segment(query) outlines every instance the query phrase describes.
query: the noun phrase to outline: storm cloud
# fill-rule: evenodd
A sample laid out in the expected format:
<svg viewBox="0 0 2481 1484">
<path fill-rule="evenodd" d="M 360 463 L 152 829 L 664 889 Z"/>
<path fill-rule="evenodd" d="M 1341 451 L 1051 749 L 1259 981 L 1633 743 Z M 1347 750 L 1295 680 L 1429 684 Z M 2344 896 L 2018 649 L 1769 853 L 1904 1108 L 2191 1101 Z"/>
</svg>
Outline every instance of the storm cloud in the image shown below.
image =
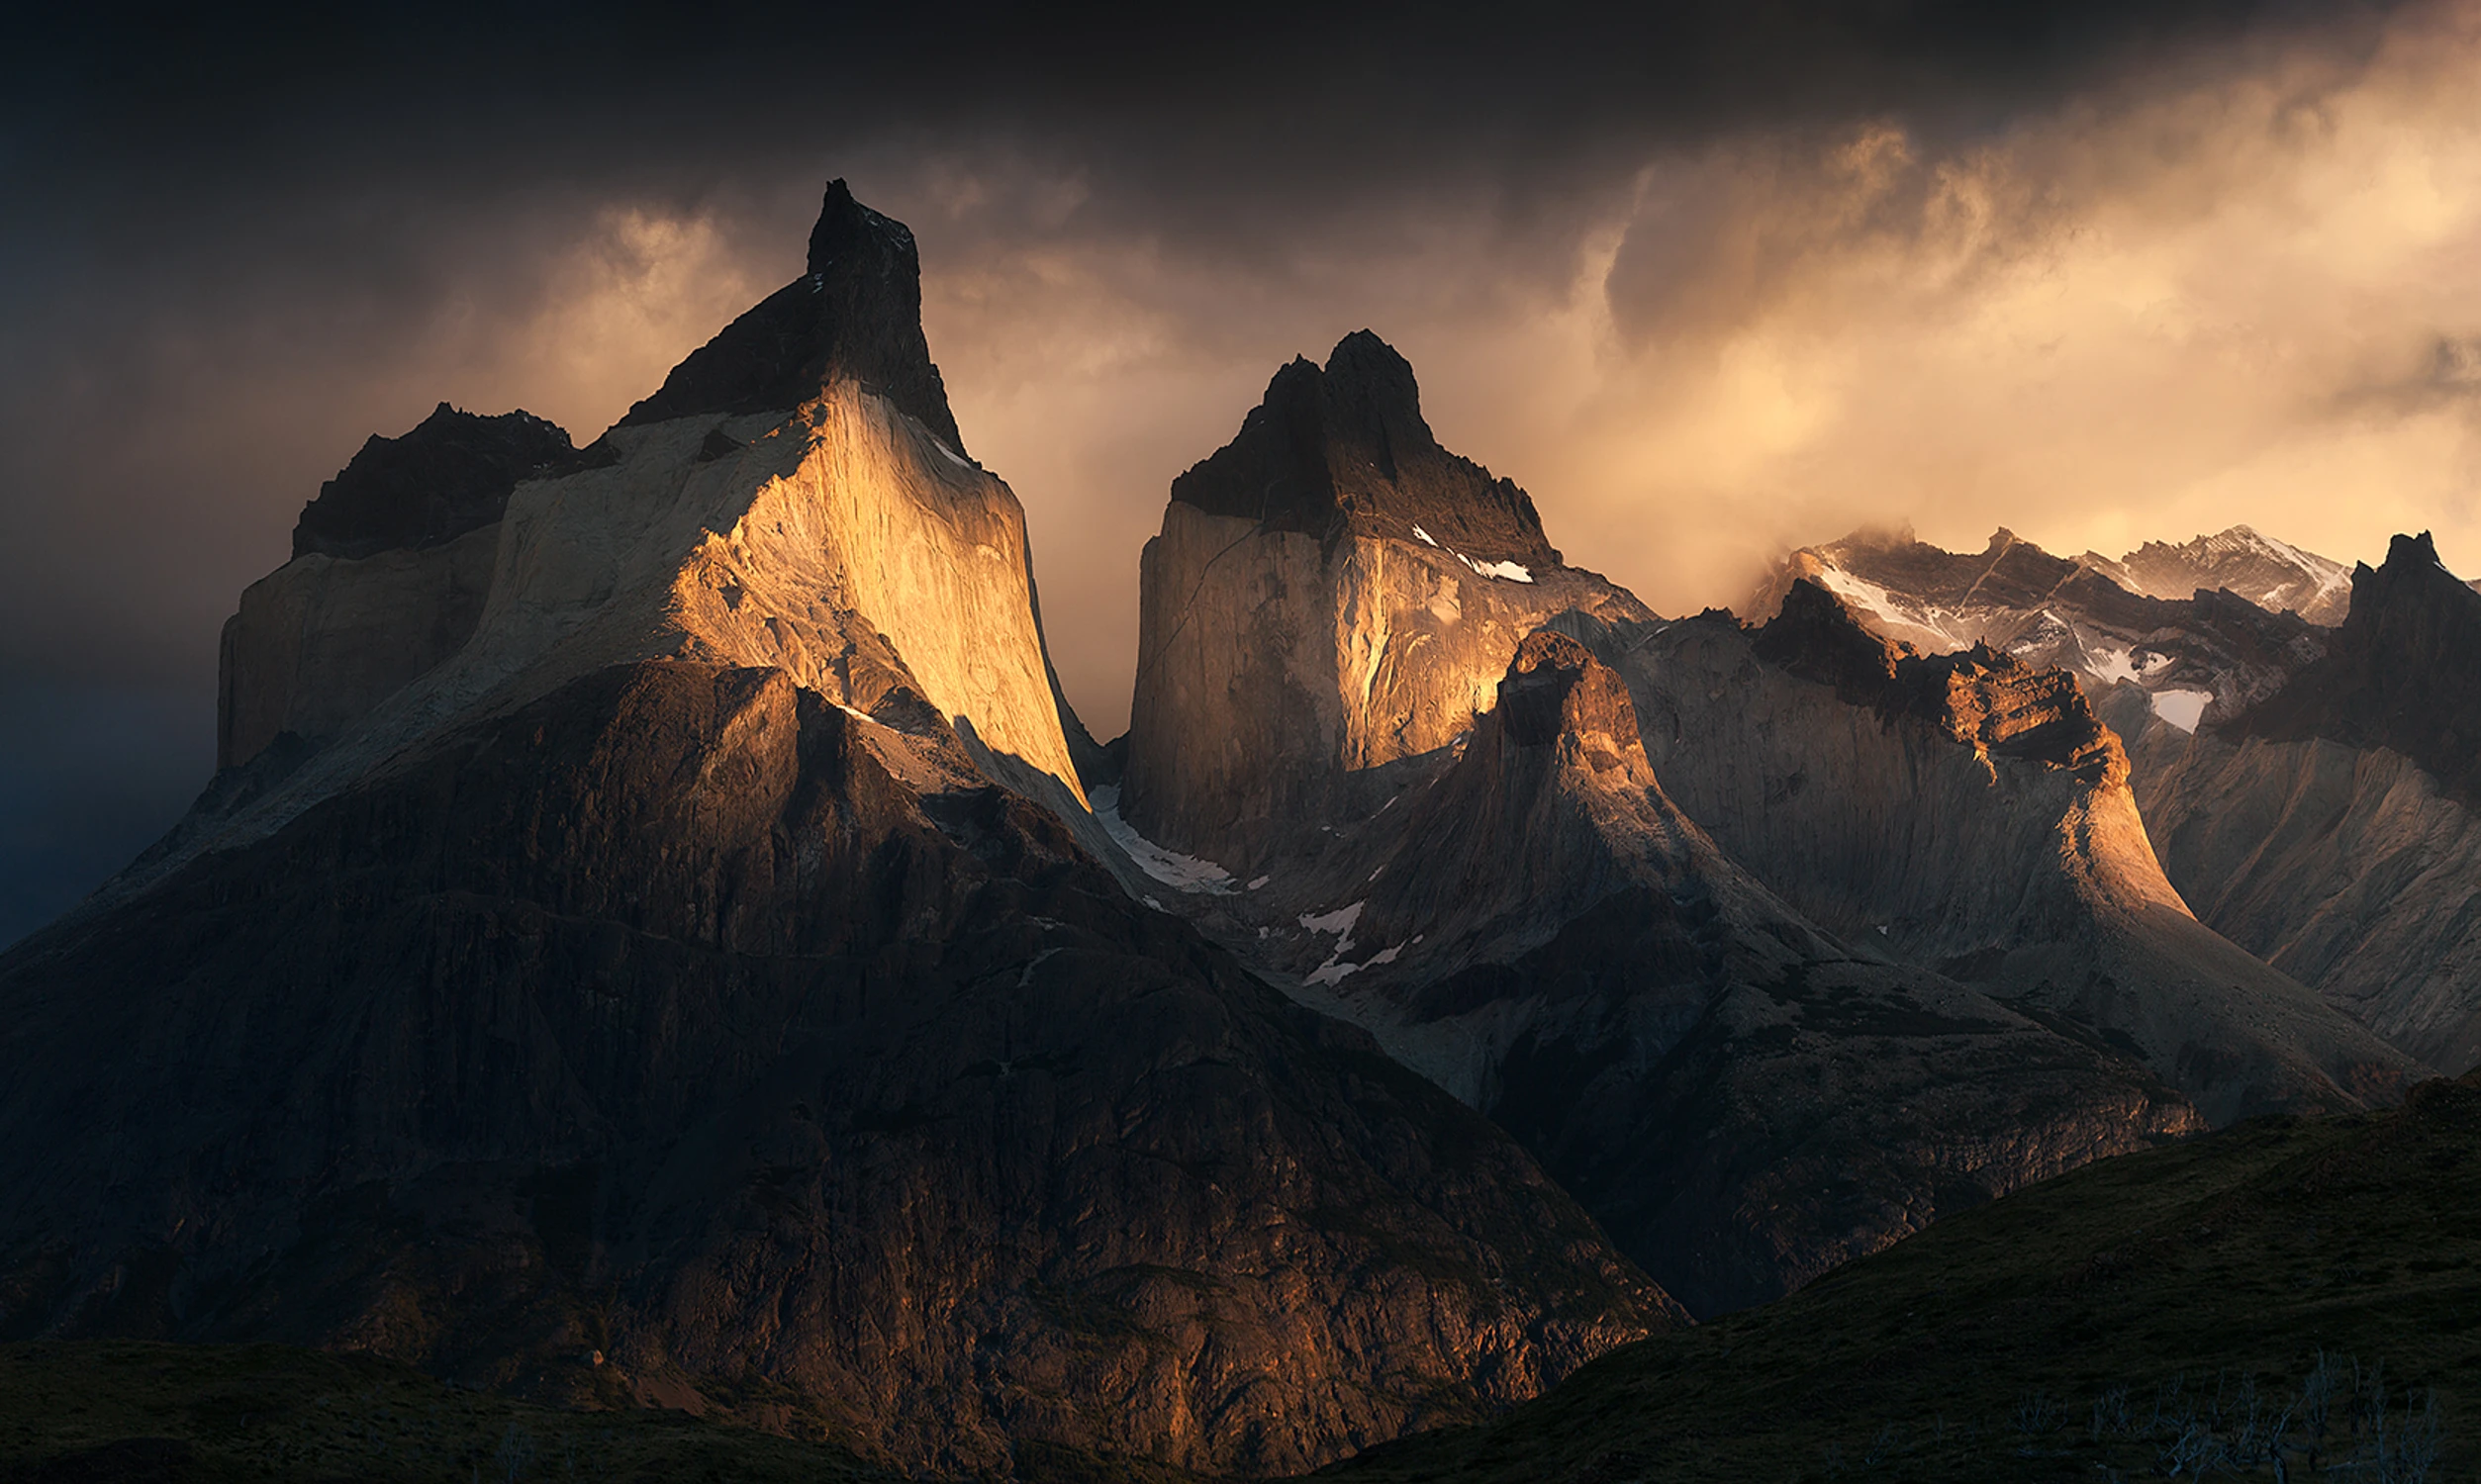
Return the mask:
<svg viewBox="0 0 2481 1484">
<path fill-rule="evenodd" d="M 1619 24 L 1580 14 L 1265 7 L 1166 22 L 1144 10 L 790 8 L 766 12 L 366 9 L 283 32 L 215 19 L 59 18 L 0 50 L 0 527 L 13 576 L 0 590 L 0 942 L 55 914 L 168 824 L 211 768 L 216 632 L 241 587 L 281 562 L 298 509 L 370 432 L 401 433 L 442 399 L 482 413 L 525 406 L 588 440 L 730 317 L 794 274 L 822 181 L 837 174 L 918 235 L 927 328 L 970 447 L 1024 498 L 1063 683 L 1099 734 L 1122 723 L 1134 651 L 1135 565 L 1173 475 L 1226 440 L 1277 365 L 1368 325 L 1411 357 L 1441 439 L 1531 489 L 1559 545 L 1671 611 L 1736 600 L 1773 550 L 1869 521 L 1912 520 L 1928 539 L 1976 545 L 1998 523 L 2069 552 L 2248 523 L 2340 558 L 2376 555 L 2393 528 L 2435 528 L 2448 563 L 2481 566 L 2474 489 L 2481 334 L 2481 134 L 2464 97 L 2481 61 L 2481 6 L 1847 4 L 1670 6 Z"/>
</svg>

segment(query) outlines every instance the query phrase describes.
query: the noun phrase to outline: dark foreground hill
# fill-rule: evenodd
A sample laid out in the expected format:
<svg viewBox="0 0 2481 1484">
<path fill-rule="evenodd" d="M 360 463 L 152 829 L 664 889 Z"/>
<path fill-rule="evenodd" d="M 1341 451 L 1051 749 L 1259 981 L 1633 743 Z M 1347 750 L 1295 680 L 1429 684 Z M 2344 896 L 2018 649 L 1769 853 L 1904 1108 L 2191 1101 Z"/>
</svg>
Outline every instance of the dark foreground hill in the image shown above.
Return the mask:
<svg viewBox="0 0 2481 1484">
<path fill-rule="evenodd" d="M 2397 1111 L 2317 1119 L 2265 1118 L 2174 1147 L 2104 1160 L 1947 1221 L 1774 1304 L 1617 1350 L 1495 1425 L 1434 1433 L 1374 1449 L 1317 1476 L 1357 1484 L 1393 1481 L 2256 1478 L 2320 1479 L 2409 1481 L 2468 1478 L 2481 1450 L 2481 1075 L 2426 1083 Z M 0 1346 L 0 1480 L 564 1477 L 629 1479 L 876 1479 L 850 1453 L 669 1413 L 554 1411 L 441 1386 L 390 1361 L 283 1349 L 108 1344 Z M 1160 1467 L 1021 1446 L 1014 1465 L 1023 1478 L 1164 1480 L 1188 1477 Z M 765 1396 L 752 1395 L 732 1417 L 763 1423 Z"/>
<path fill-rule="evenodd" d="M 729 1479 L 748 1484 L 892 1484 L 904 1475 L 869 1465 L 841 1447 L 705 1424 L 677 1411 L 563 1411 L 443 1384 L 407 1365 L 365 1355 L 333 1355 L 281 1345 L 214 1346 L 110 1342 L 0 1346 L 0 1480 L 12 1484 L 220 1484 L 239 1480 L 467 1481 L 471 1479 Z"/>
<path fill-rule="evenodd" d="M 2262 1118 L 2184 1145 L 2105 1160 L 1940 1224 L 1775 1304 L 1615 1351 L 1495 1426 L 1437 1433 L 1372 1450 L 1319 1476 L 1368 1484 L 1396 1480 L 2107 1479 L 2148 1477 L 2440 1479 L 2470 1478 L 2481 1446 L 2481 1075 L 2424 1083 L 2403 1109 L 2329 1119 Z"/>
</svg>

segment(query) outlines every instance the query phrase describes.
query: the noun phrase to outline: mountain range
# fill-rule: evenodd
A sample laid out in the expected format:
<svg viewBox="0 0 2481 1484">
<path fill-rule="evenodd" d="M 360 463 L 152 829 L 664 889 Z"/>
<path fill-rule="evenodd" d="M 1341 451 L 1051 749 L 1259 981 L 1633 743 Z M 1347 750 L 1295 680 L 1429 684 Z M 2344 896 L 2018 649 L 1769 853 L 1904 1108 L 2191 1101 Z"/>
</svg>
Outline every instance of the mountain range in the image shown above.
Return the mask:
<svg viewBox="0 0 2481 1484">
<path fill-rule="evenodd" d="M 439 411 L 398 438 L 373 437 L 304 510 L 288 563 L 246 590 L 223 633 L 217 774 L 186 819 L 82 906 L 0 956 L 0 1339 L 271 1342 L 366 1353 L 555 1407 L 672 1407 L 827 1444 L 904 1472 L 1002 1477 L 1148 1466 L 1217 1475 L 1296 1473 L 1431 1429 L 1485 1423 L 1615 1349 L 1763 1305 L 2012 1190 L 2260 1115 L 2365 1117 L 2481 1059 L 2481 977 L 2473 964 L 2481 599 L 2415 536 L 2355 572 L 2243 529 L 2107 558 L 2054 558 L 2003 531 L 1975 556 L 1877 531 L 1790 554 L 1740 614 L 1668 619 L 1557 549 L 1525 490 L 1441 446 L 1405 358 L 1367 329 L 1279 369 L 1230 441 L 1179 477 L 1144 553 L 1130 730 L 1098 745 L 1067 702 L 1048 657 L 1022 506 L 966 448 L 923 332 L 914 238 L 834 183 L 799 276 L 726 326 L 589 443 L 531 415 Z"/>
</svg>

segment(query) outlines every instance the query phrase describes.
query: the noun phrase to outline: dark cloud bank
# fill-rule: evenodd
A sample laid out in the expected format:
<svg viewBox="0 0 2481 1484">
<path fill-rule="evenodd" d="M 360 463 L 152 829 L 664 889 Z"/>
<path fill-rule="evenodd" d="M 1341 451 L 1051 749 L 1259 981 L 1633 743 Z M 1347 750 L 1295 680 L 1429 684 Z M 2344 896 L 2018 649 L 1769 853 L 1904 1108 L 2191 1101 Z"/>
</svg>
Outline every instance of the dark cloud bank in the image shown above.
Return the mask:
<svg viewBox="0 0 2481 1484">
<path fill-rule="evenodd" d="M 2025 274 L 2077 284 L 2097 231 L 2135 255 L 2235 226 L 2213 215 L 2268 131 L 2305 130 L 2286 161 L 2428 118 L 2406 27 L 2469 41 L 2469 9 L 2223 4 L 1876 4 L 1642 6 L 1624 21 L 1564 12 L 1261 6 L 1168 21 L 1151 9 L 815 7 L 730 14 L 654 9 L 348 7 L 307 25 L 125 12 L 17 20 L 0 45 L 0 537 L 12 560 L 0 620 L 0 943 L 43 922 L 125 862 L 183 807 L 211 768 L 216 631 L 241 587 L 281 562 L 298 508 L 370 432 L 400 433 L 443 398 L 483 413 L 524 405 L 589 439 L 689 348 L 794 272 L 820 181 L 833 174 L 918 230 L 930 331 L 969 442 L 1026 498 L 1063 676 L 1102 731 L 1125 714 L 1136 554 L 1172 475 L 1221 442 L 1278 363 L 1368 323 L 1413 355 L 1443 437 L 1533 487 L 1564 545 L 1669 605 L 1718 596 L 1762 543 L 1877 503 L 1925 520 L 1981 518 L 1961 494 L 2065 499 L 1966 440 L 1930 465 L 1836 429 L 1869 424 L 1900 441 L 1929 415 L 1831 381 L 1822 346 L 1879 342 L 1932 396 L 1997 315 L 2021 357 L 2057 357 L 2064 406 L 2114 378 L 2044 341 Z M 2402 308 L 2403 325 L 2440 324 L 2424 348 L 2370 341 L 2298 385 L 2366 422 L 2375 404 L 2464 424 L 2470 378 L 2454 381 L 2456 300 Z"/>
</svg>

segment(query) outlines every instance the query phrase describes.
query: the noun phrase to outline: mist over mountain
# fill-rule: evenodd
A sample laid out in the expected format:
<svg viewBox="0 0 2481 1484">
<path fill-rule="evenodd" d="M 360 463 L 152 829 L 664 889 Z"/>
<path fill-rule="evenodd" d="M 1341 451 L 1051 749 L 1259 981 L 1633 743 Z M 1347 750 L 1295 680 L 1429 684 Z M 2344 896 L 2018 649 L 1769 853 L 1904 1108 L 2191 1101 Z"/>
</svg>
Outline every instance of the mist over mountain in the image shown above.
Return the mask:
<svg viewBox="0 0 2481 1484">
<path fill-rule="evenodd" d="M 1118 730 L 1135 659 L 1136 563 L 1169 479 L 1229 433 L 1228 412 L 1286 358 L 1375 323 L 1413 357 L 1467 451 L 1559 503 L 1565 543 L 1666 612 L 1731 602 L 1781 544 L 1904 514 L 1950 545 L 2004 521 L 2061 551 L 2115 551 L 2248 519 L 2313 549 L 2377 561 L 2391 530 L 2433 528 L 2450 562 L 2465 562 L 2455 487 L 2472 307 L 2434 263 L 2462 228 L 2468 33 L 2456 5 L 1671 7 L 1630 16 L 1556 10 L 1517 28 L 1464 12 L 1261 15 L 1251 26 L 1098 9 L 838 10 L 815 87 L 752 86 L 751 46 L 789 47 L 830 21 L 766 9 L 710 25 L 552 7 L 335 13 L 309 25 L 127 10 L 38 17 L 0 57 L 0 522 L 13 549 L 104 554 L 32 566 L 0 599 L 0 683 L 39 732 L 15 741 L 0 807 L 0 935 L 53 916 L 171 820 L 214 768 L 214 630 L 235 592 L 275 565 L 304 499 L 372 433 L 408 430 L 437 406 L 532 412 L 590 441 L 735 314 L 800 274 L 820 177 L 841 173 L 923 232 L 933 271 L 924 320 L 962 422 L 1052 531 L 1038 546 L 1062 686 L 1104 735 Z M 2121 289 L 2135 262 L 2184 320 L 2165 337 Z M 2057 343 L 2039 389 L 2005 346 Z M 2414 179 L 2447 183 L 2431 217 L 2410 211 Z"/>
<path fill-rule="evenodd" d="M 1051 12 L 332 16 L 277 35 L 246 21 L 47 17 L 1 62 L 0 362 L 0 532 L 22 556 L 0 628 L 0 1476 L 522 1478 L 626 1456 L 641 1471 L 1068 1481 L 1660 1466 L 1845 1471 L 1843 1429 L 1945 1375 L 1958 1416 L 1878 1420 L 1861 1466 L 1975 1478 L 1999 1455 L 2064 1478 L 2154 1450 L 2157 1469 L 2421 1477 L 2481 1399 L 2470 1288 L 2446 1231 L 2470 1194 L 2481 1025 L 2481 591 L 2458 572 L 2475 441 L 2469 79 L 2481 15 L 2447 4 L 1677 7 L 1636 17 Z"/>
</svg>

